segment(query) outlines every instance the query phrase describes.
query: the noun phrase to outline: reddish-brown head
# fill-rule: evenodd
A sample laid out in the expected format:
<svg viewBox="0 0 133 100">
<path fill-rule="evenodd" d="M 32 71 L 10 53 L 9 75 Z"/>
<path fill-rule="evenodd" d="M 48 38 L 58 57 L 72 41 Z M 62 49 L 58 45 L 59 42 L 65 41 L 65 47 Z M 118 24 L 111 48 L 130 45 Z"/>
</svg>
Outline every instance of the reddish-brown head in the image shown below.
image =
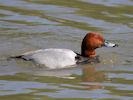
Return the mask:
<svg viewBox="0 0 133 100">
<path fill-rule="evenodd" d="M 85 57 L 95 57 L 96 55 L 95 49 L 101 47 L 104 43 L 105 40 L 104 39 L 100 34 L 101 33 L 95 32 L 91 32 L 87 34 L 86 35 L 83 40 L 82 42 L 81 51 L 81 55 Z"/>
</svg>

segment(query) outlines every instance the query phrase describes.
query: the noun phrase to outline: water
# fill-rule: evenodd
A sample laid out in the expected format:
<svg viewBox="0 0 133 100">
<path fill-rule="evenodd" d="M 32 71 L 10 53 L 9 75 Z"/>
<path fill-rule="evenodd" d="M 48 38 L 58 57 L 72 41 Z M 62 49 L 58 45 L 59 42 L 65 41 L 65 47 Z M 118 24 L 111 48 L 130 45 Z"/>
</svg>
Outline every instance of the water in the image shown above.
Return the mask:
<svg viewBox="0 0 133 100">
<path fill-rule="evenodd" d="M 133 45 L 133 11 L 132 13 L 133 5 L 133 0 L 70 0 L 72 1 L 64 0 L 0 0 L 0 100 L 16 100 L 20 99 L 25 100 L 43 100 L 75 100 L 73 99 L 82 100 L 125 100 L 133 100 Z M 18 55 L 25 52 L 42 48 L 48 48 L 52 47 L 61 48 L 66 48 L 71 49 L 77 52 L 80 52 L 80 47 L 82 39 L 86 33 L 92 31 L 97 31 L 103 34 L 106 39 L 115 43 L 119 44 L 119 48 L 101 48 L 97 50 L 97 52 L 101 59 L 101 63 L 97 64 L 92 64 L 80 65 L 76 67 L 72 68 L 61 69 L 53 70 L 49 70 L 43 67 L 37 67 L 30 62 L 11 60 L 7 60 L 8 56 Z"/>
</svg>

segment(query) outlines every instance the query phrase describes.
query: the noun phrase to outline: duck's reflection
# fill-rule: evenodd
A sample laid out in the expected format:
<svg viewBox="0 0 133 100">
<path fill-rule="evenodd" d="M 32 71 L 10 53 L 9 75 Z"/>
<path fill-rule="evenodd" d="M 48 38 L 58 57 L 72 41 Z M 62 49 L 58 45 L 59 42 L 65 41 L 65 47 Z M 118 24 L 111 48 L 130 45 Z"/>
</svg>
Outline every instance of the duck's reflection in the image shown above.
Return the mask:
<svg viewBox="0 0 133 100">
<path fill-rule="evenodd" d="M 103 82 L 106 80 L 105 74 L 106 73 L 98 70 L 101 66 L 96 65 L 98 64 L 86 64 L 84 65 L 83 65 L 71 68 L 61 69 L 55 69 L 47 70 L 46 68 L 42 67 L 37 67 L 37 66 L 29 68 L 29 66 L 25 67 L 23 67 L 24 74 L 25 73 L 32 74 L 36 76 L 41 79 L 43 79 L 39 76 L 44 76 L 46 77 L 42 77 L 45 78 L 48 77 L 46 78 L 52 77 L 53 80 L 50 80 L 50 82 L 54 82 L 54 80 L 60 80 L 62 82 L 67 81 L 65 80 L 70 81 L 75 84 L 75 82 L 79 82 L 78 85 L 82 85 L 83 82 L 83 88 L 86 89 L 92 90 L 93 89 L 98 89 L 103 88 L 102 83 Z"/>
<path fill-rule="evenodd" d="M 53 70 L 41 71 L 43 72 L 39 71 L 38 75 L 45 76 L 50 76 L 54 77 L 53 76 L 57 78 L 61 78 L 60 79 L 62 78 L 63 81 L 65 77 L 65 80 L 69 79 L 73 79 L 69 81 L 75 80 L 79 80 L 80 83 L 81 81 L 81 85 L 83 82 L 84 86 L 83 84 L 84 87 L 82 88 L 87 89 L 98 89 L 103 88 L 102 83 L 102 82 L 106 80 L 105 73 L 101 71 L 100 71 L 96 69 L 100 66 L 95 66 L 95 64 L 87 64 L 89 65 L 82 66 L 78 68 L 73 68 L 63 69 Z"/>
</svg>

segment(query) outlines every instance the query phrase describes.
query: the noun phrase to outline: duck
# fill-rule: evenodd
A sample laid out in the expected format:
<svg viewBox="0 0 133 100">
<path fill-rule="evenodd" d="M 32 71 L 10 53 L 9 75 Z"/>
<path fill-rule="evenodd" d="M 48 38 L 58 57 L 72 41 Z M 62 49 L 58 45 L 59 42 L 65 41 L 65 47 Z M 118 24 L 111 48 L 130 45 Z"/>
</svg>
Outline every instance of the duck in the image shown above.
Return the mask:
<svg viewBox="0 0 133 100">
<path fill-rule="evenodd" d="M 81 46 L 81 54 L 74 52 L 73 50 L 61 48 L 55 48 L 41 49 L 24 53 L 20 55 L 11 57 L 11 58 L 20 59 L 27 61 L 31 61 L 38 65 L 44 65 L 46 67 L 51 69 L 64 68 L 70 67 L 78 64 L 82 62 L 88 62 L 96 60 L 97 57 L 95 49 L 96 50 L 97 48 L 106 47 L 116 47 L 119 45 L 112 43 L 111 43 L 105 40 L 102 35 L 98 32 L 90 32 L 86 34 L 82 41 Z"/>
</svg>

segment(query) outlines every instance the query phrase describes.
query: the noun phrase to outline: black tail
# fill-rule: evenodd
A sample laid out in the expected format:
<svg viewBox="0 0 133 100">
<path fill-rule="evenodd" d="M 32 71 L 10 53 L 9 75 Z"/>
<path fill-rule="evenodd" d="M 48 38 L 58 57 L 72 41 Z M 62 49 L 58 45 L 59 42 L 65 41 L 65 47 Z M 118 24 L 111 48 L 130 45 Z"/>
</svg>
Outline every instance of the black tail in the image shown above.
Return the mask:
<svg viewBox="0 0 133 100">
<path fill-rule="evenodd" d="M 14 56 L 8 57 L 11 59 L 22 59 L 23 58 L 22 55 L 18 55 L 20 56 Z"/>
<path fill-rule="evenodd" d="M 20 56 L 12 56 L 8 58 L 8 60 L 15 59 L 20 59 L 28 61 L 27 60 L 29 59 L 24 58 L 23 55 L 18 55 Z"/>
</svg>

